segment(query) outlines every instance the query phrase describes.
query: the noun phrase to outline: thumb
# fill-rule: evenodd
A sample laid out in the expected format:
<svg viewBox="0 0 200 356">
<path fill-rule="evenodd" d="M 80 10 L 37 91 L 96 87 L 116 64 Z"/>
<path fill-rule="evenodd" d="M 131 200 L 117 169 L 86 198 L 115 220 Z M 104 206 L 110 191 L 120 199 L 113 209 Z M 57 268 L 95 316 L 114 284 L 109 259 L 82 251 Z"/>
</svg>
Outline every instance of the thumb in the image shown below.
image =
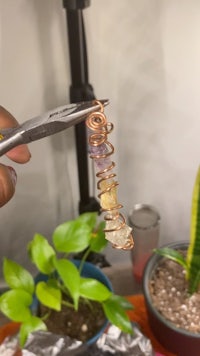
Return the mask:
<svg viewBox="0 0 200 356">
<path fill-rule="evenodd" d="M 14 195 L 16 182 L 17 180 L 17 175 L 14 169 L 11 167 L 1 164 L 0 165 L 0 207 L 1 207 L 7 203 L 12 197 Z"/>
</svg>

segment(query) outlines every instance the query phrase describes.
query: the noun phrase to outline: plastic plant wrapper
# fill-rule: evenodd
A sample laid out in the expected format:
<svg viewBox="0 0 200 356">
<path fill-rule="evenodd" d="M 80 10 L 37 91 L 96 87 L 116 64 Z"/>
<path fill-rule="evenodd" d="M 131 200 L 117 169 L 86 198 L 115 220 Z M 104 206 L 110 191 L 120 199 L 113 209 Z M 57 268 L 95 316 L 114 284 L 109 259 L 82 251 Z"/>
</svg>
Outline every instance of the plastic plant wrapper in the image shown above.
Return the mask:
<svg viewBox="0 0 200 356">
<path fill-rule="evenodd" d="M 107 332 L 103 334 L 101 338 L 97 342 L 97 343 L 88 347 L 87 353 L 78 353 L 77 356 L 83 356 L 87 354 L 87 356 L 99 356 L 104 355 L 108 356 L 112 355 L 121 356 L 128 356 L 132 355 L 137 356 L 154 356 L 155 354 L 152 347 L 150 340 L 145 337 L 140 331 L 137 325 L 133 323 L 133 331 L 134 331 L 133 335 L 127 334 L 124 333 L 115 326 L 110 326 Z"/>
<path fill-rule="evenodd" d="M 65 356 L 66 354 L 70 356 L 77 355 L 76 350 L 82 350 L 86 348 L 80 341 L 69 338 L 71 337 L 58 335 L 49 332 L 43 331 L 36 331 L 38 332 L 30 333 L 27 341 L 25 346 L 24 346 L 23 350 L 20 349 L 19 342 L 17 334 L 11 337 L 7 337 L 0 346 L 0 356 L 57 356 L 57 355 L 61 356 Z"/>
<path fill-rule="evenodd" d="M 96 171 L 96 175 L 99 180 L 97 183 L 97 187 L 100 192 L 99 197 L 102 210 L 105 214 L 104 218 L 106 222 L 105 231 L 105 238 L 112 243 L 114 248 L 129 249 L 133 248 L 133 239 L 131 233 L 132 229 L 126 223 L 124 216 L 118 211 L 123 206 L 117 202 L 117 189 L 118 183 L 115 179 L 116 175 L 113 170 L 115 164 L 110 157 L 114 150 L 113 146 L 107 139 L 107 135 L 112 131 L 113 125 L 107 122 L 107 120 L 103 112 L 91 113 L 86 122 L 88 129 L 88 137 L 90 157 L 93 159 Z"/>
<path fill-rule="evenodd" d="M 123 333 L 117 327 L 112 325 L 108 328 L 107 333 L 102 334 L 96 343 L 91 345 L 83 344 L 79 341 L 71 339 L 67 336 L 62 336 L 42 331 L 35 332 L 30 334 L 25 346 L 21 353 L 17 352 L 19 349 L 17 338 L 7 339 L 0 347 L 0 355 L 3 356 L 63 356 L 67 355 L 70 356 L 108 356 L 112 355 L 121 356 L 128 356 L 132 355 L 137 356 L 156 356 L 153 350 L 150 340 L 143 335 L 139 329 L 137 324 L 133 324 L 133 335 Z"/>
<path fill-rule="evenodd" d="M 3 356 L 21 356 L 21 352 L 19 346 L 18 339 L 15 335 L 14 337 L 8 337 L 4 340 L 2 344 L 0 344 L 0 355 Z"/>
<path fill-rule="evenodd" d="M 29 336 L 22 353 L 23 356 L 50 356 L 57 356 L 57 355 L 61 356 L 70 355 L 68 356 L 76 355 L 76 350 L 79 349 L 82 342 L 69 338 L 71 337 L 58 335 L 49 332 L 39 331 L 31 334 Z"/>
</svg>

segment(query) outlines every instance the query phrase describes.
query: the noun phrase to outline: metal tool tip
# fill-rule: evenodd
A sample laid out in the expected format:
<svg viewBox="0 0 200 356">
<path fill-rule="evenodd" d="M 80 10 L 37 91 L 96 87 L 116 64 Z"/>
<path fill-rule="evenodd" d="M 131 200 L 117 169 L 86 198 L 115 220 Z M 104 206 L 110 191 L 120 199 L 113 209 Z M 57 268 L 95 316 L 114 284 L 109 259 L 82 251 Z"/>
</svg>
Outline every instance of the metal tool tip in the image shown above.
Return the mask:
<svg viewBox="0 0 200 356">
<path fill-rule="evenodd" d="M 102 105 L 106 106 L 107 105 L 109 104 L 109 99 L 103 99 L 101 100 L 97 100 L 102 103 Z"/>
</svg>

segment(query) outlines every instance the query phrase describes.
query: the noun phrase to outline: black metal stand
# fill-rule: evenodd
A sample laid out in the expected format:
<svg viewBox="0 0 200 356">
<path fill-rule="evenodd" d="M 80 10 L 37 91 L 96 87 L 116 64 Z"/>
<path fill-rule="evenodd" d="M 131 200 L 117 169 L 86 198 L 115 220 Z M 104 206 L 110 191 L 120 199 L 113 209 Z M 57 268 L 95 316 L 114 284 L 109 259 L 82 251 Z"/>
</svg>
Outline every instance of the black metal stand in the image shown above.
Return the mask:
<svg viewBox="0 0 200 356">
<path fill-rule="evenodd" d="M 88 72 L 87 55 L 85 34 L 83 16 L 82 10 L 90 5 L 90 0 L 63 0 L 63 6 L 66 11 L 68 34 L 70 59 L 71 73 L 71 77 L 72 83 L 70 89 L 70 102 L 77 102 L 91 100 L 95 99 L 95 97 L 92 86 L 88 83 Z M 79 214 L 88 211 L 100 211 L 100 206 L 97 200 L 89 195 L 89 183 L 88 162 L 87 143 L 87 139 L 85 123 L 83 122 L 75 126 L 76 149 L 78 166 L 79 188 L 80 193 Z"/>
</svg>

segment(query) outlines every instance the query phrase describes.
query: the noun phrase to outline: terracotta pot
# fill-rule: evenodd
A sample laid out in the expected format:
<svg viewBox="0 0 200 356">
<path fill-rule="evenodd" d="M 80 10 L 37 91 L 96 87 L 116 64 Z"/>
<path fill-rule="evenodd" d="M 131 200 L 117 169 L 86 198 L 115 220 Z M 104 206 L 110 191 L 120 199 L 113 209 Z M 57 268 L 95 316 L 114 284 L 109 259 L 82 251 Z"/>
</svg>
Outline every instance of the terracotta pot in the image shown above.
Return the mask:
<svg viewBox="0 0 200 356">
<path fill-rule="evenodd" d="M 174 353 L 178 356 L 200 356 L 200 334 L 195 334 L 178 328 L 173 324 L 165 319 L 158 311 L 154 306 L 152 302 L 151 296 L 149 290 L 149 282 L 160 261 L 164 258 L 156 254 L 154 254 L 148 261 L 144 271 L 143 280 L 143 290 L 147 312 L 151 329 L 153 333 L 159 342 L 168 350 Z M 169 244 L 168 247 L 175 249 L 186 250 L 188 246 L 188 242 L 180 242 L 178 243 Z"/>
<path fill-rule="evenodd" d="M 0 346 L 4 341 L 5 339 L 16 335 L 18 333 L 20 326 L 20 324 L 19 323 L 11 322 L 5 325 L 0 327 Z M 22 356 L 22 353 L 19 347 L 18 347 L 16 351 L 14 352 L 13 356 Z M 10 353 L 9 354 L 10 356 Z"/>
</svg>

